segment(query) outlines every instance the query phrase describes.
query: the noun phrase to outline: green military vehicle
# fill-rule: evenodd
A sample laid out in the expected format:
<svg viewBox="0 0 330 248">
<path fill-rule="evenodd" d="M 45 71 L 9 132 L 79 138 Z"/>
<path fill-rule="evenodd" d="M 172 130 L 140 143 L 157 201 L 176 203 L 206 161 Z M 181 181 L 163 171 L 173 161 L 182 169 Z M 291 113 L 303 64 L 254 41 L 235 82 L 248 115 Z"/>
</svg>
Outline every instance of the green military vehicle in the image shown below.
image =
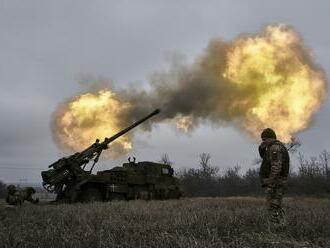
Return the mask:
<svg viewBox="0 0 330 248">
<path fill-rule="evenodd" d="M 87 179 L 86 177 L 86 182 L 82 182 L 81 193 L 81 201 L 115 200 L 126 199 L 143 199 L 147 200 L 152 199 L 164 199 L 179 198 L 181 195 L 177 180 L 173 175 L 173 170 L 171 166 L 164 164 L 144 161 L 136 163 L 132 162 L 125 163 L 121 166 L 115 167 L 109 170 L 99 171 L 96 175 L 92 175 Z"/>
<path fill-rule="evenodd" d="M 131 199 L 178 199 L 181 195 L 181 191 L 177 180 L 173 175 L 173 169 L 170 165 L 145 161 L 136 163 L 135 158 L 122 166 L 115 167 L 109 170 L 100 171 L 95 174 L 91 173 L 100 156 L 102 151 L 108 148 L 108 144 L 143 122 L 160 112 L 156 109 L 154 112 L 113 136 L 100 143 L 99 140 L 83 151 L 60 159 L 49 166 L 49 170 L 41 172 L 44 188 L 48 191 L 57 194 L 56 201 L 63 202 L 83 202 Z M 87 165 L 92 159 L 94 162 L 89 170 L 86 169 Z"/>
</svg>

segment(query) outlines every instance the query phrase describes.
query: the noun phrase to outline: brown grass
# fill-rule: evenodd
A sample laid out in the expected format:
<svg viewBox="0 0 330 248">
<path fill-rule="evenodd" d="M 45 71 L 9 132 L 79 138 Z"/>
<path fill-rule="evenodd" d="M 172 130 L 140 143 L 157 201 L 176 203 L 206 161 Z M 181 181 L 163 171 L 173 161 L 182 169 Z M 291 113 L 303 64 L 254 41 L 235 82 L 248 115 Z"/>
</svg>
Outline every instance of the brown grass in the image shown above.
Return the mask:
<svg viewBox="0 0 330 248">
<path fill-rule="evenodd" d="M 263 199 L 242 197 L 240 198 L 201 198 L 164 201 L 140 201 L 63 205 L 42 205 L 36 206 L 27 204 L 19 208 L 9 208 L 2 206 L 0 210 L 0 247 L 141 247 L 330 247 L 330 199 L 300 199 L 290 198 L 285 200 L 288 224 L 285 231 L 273 231 L 269 229 Z"/>
</svg>

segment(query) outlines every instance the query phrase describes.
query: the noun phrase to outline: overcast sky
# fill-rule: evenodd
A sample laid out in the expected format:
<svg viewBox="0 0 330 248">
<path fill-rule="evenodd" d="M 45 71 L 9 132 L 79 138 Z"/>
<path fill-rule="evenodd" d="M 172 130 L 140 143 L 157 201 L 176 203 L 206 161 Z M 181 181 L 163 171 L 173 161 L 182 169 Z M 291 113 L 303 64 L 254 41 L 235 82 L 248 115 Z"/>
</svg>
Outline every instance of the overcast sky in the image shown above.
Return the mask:
<svg viewBox="0 0 330 248">
<path fill-rule="evenodd" d="M 129 85 L 144 86 L 152 73 L 166 69 L 169 64 L 167 55 L 178 51 L 190 60 L 202 53 L 211 38 L 231 39 L 242 33 L 258 32 L 265 25 L 275 23 L 284 23 L 292 25 L 301 34 L 317 61 L 329 76 L 330 68 L 330 1 L 274 1 L 255 0 L 227 1 L 108 1 L 28 0 L 30 1 L 0 0 L 0 180 L 11 182 L 26 179 L 30 182 L 41 182 L 40 171 L 59 158 L 61 154 L 51 138 L 50 125 L 50 116 L 60 102 L 80 91 L 81 87 L 77 82 L 82 75 L 97 77 L 111 78 L 117 88 Z M 244 169 L 252 167 L 251 162 L 257 155 L 258 144 L 230 126 L 218 128 L 203 126 L 190 135 L 179 134 L 172 126 L 159 125 L 150 133 L 137 135 L 135 150 L 129 155 L 135 155 L 138 160 L 158 160 L 165 151 L 175 163 L 176 168 L 198 166 L 198 153 L 209 152 L 212 156 L 212 164 L 218 166 L 223 170 L 228 166 L 241 165 Z M 323 149 L 330 149 L 329 127 L 330 123 L 330 105 L 327 101 L 315 118 L 314 124 L 307 130 L 298 135 L 303 144 L 301 150 L 309 155 L 317 154 Z M 100 169 L 120 164 L 127 159 L 126 157 L 116 161 L 101 162 Z"/>
</svg>

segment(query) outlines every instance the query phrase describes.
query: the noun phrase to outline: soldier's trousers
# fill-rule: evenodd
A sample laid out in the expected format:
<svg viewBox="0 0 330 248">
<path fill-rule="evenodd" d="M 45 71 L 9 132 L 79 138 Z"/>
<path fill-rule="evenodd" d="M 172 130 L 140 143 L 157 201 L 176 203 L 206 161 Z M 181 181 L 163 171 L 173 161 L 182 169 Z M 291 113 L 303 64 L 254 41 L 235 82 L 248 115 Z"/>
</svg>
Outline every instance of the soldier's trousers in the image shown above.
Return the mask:
<svg viewBox="0 0 330 248">
<path fill-rule="evenodd" d="M 286 187 L 284 185 L 278 184 L 276 185 L 268 186 L 266 189 L 266 197 L 267 207 L 269 215 L 269 218 L 271 222 L 279 224 L 283 223 L 284 219 L 284 211 L 282 205 L 283 196 L 286 191 Z"/>
</svg>

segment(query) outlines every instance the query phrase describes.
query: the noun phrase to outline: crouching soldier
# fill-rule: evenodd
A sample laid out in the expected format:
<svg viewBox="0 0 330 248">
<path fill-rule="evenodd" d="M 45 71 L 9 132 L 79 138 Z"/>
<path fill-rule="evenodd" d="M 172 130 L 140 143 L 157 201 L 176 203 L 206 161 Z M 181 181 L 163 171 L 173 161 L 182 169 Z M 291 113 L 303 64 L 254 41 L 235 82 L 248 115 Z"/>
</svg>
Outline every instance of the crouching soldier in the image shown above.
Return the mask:
<svg viewBox="0 0 330 248">
<path fill-rule="evenodd" d="M 262 144 L 259 147 L 259 153 L 262 159 L 262 163 L 260 169 L 260 176 L 262 187 L 266 188 L 266 199 L 269 216 L 271 222 L 276 224 L 285 225 L 284 215 L 284 211 L 282 206 L 282 202 L 283 196 L 287 189 L 287 179 L 289 171 L 289 166 L 290 160 L 288 151 L 284 144 L 277 140 L 275 132 L 272 129 L 268 128 L 261 133 Z"/>
<path fill-rule="evenodd" d="M 7 193 L 6 202 L 10 205 L 21 205 L 25 202 L 23 201 L 28 201 L 35 204 L 39 202 L 39 198 L 33 199 L 32 196 L 35 192 L 36 193 L 35 189 L 31 187 L 27 187 L 23 189 L 17 189 L 15 185 L 9 185 L 7 188 Z"/>
</svg>

